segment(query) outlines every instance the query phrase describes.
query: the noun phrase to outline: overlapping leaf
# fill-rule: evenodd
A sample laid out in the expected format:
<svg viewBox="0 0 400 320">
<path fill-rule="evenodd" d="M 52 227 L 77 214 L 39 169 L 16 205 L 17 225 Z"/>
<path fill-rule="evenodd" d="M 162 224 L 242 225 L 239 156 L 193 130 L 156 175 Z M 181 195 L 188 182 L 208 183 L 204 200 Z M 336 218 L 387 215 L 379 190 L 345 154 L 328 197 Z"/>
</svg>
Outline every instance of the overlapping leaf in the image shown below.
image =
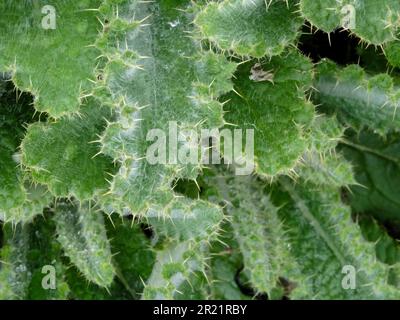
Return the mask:
<svg viewBox="0 0 400 320">
<path fill-rule="evenodd" d="M 91 199 L 97 194 L 106 190 L 108 184 L 107 180 L 115 170 L 111 159 L 101 154 L 99 145 L 96 141 L 106 125 L 106 119 L 112 117 L 108 108 L 99 106 L 96 102 L 90 99 L 82 109 L 82 115 L 69 118 L 64 117 L 56 121 L 50 121 L 32 124 L 28 129 L 21 146 L 22 158 L 22 163 L 30 173 L 34 181 L 46 185 L 54 196 L 63 197 L 74 196 L 78 199 L 83 200 Z"/>
<path fill-rule="evenodd" d="M 44 207 L 48 205 L 51 200 L 51 196 L 43 185 L 35 185 L 25 177 L 20 164 L 19 145 L 24 135 L 25 130 L 24 128 L 28 122 L 35 120 L 31 107 L 24 105 L 29 103 L 29 96 L 14 92 L 11 89 L 10 83 L 5 80 L 0 80 L 0 166 L 1 170 L 0 177 L 0 220 L 13 222 L 15 224 L 19 222 L 30 222 L 34 216 L 42 213 Z M 15 98 L 20 95 L 19 99 Z"/>
<path fill-rule="evenodd" d="M 347 159 L 353 163 L 357 181 L 361 185 L 352 187 L 352 191 L 349 195 L 351 204 L 355 213 L 367 213 L 371 214 L 383 222 L 390 220 L 397 225 L 400 220 L 399 212 L 398 208 L 399 204 L 398 198 L 400 175 L 399 164 L 400 166 L 400 147 L 398 134 L 390 134 L 383 140 L 379 135 L 364 131 L 359 136 L 352 134 L 342 147 L 342 148 Z"/>
<path fill-rule="evenodd" d="M 207 282 L 204 276 L 205 264 L 205 259 L 204 255 L 207 250 L 207 244 L 204 242 L 185 241 L 180 243 L 174 242 L 170 243 L 166 243 L 164 247 L 157 252 L 156 263 L 143 291 L 142 299 L 160 300 L 169 299 L 205 299 L 207 296 Z"/>
<path fill-rule="evenodd" d="M 285 180 L 281 180 L 283 189 L 291 197 L 286 199 L 283 194 L 275 193 L 274 198 L 278 205 L 286 204 L 279 212 L 280 217 L 284 220 L 291 243 L 291 251 L 301 269 L 302 275 L 307 277 L 311 289 L 307 294 L 308 298 L 331 299 L 397 299 L 396 289 L 388 284 L 389 267 L 377 261 L 375 255 L 375 248 L 373 244 L 365 241 L 358 226 L 351 220 L 350 209 L 341 203 L 339 192 L 333 188 L 322 190 L 317 186 L 301 184 L 295 187 Z M 342 281 L 346 278 L 342 272 L 349 266 L 355 273 L 356 287 L 348 291 Z"/>
<path fill-rule="evenodd" d="M 86 278 L 103 287 L 109 286 L 114 278 L 115 272 L 112 262 L 112 258 L 110 246 L 107 236 L 102 213 L 91 207 L 90 204 L 85 203 L 80 207 L 75 203 L 70 204 L 62 202 L 58 202 L 56 208 L 55 221 L 57 232 L 57 239 L 61 244 L 65 254 L 69 257 L 72 263 L 76 265 Z"/>
<path fill-rule="evenodd" d="M 311 22 L 311 24 L 324 31 L 329 33 L 340 27 L 350 30 L 367 43 L 378 45 L 394 40 L 396 37 L 396 33 L 400 25 L 400 3 L 396 0 L 383 0 L 379 1 L 371 0 L 300 0 L 300 9 L 305 18 Z"/>
<path fill-rule="evenodd" d="M 330 61 L 325 60 L 318 67 L 318 74 L 315 84 L 316 91 L 314 96 L 316 101 L 322 104 L 327 112 L 336 113 L 341 121 L 357 130 L 367 127 L 372 129 L 382 135 L 391 130 L 397 130 L 400 126 L 400 114 L 396 111 L 400 104 L 400 90 L 391 77 L 387 74 L 381 74 L 370 76 L 360 67 L 356 65 L 351 65 L 344 68 L 340 68 Z"/>
<path fill-rule="evenodd" d="M 236 65 L 228 63 L 225 59 L 211 52 L 202 52 L 201 47 L 190 38 L 187 33 L 191 29 L 189 13 L 181 11 L 186 8 L 186 3 L 176 1 L 152 3 L 126 0 L 117 2 L 106 1 L 101 10 L 109 22 L 97 44 L 106 58 L 105 67 L 100 71 L 104 76 L 96 91 L 96 97 L 103 97 L 105 92 L 109 92 L 116 110 L 116 120 L 109 124 L 102 137 L 102 152 L 114 158 L 122 166 L 111 182 L 109 193 L 102 198 L 103 207 L 108 211 L 123 213 L 143 214 L 150 209 L 162 217 L 181 212 L 184 216 L 197 205 L 177 198 L 172 191 L 172 184 L 176 178 L 196 179 L 201 167 L 200 158 L 204 148 L 187 131 L 199 133 L 202 128 L 218 128 L 223 125 L 222 106 L 215 98 L 231 89 L 229 80 Z M 210 215 L 219 215 L 219 210 L 214 206 L 198 202 L 199 206 L 202 210 L 208 210 Z M 155 142 L 159 148 L 165 147 L 169 152 L 164 153 L 163 149 L 154 150 L 150 148 Z M 156 158 L 155 163 L 151 163 L 148 158 L 149 149 Z M 153 129 L 157 130 L 157 136 L 147 136 Z M 192 158 L 193 162 L 182 161 L 186 157 Z M 176 125 L 177 132 L 171 132 L 171 127 Z"/>
<path fill-rule="evenodd" d="M 31 92 L 35 97 L 35 108 L 41 112 L 47 112 L 55 118 L 65 114 L 78 112 L 80 105 L 80 99 L 91 87 L 90 79 L 94 78 L 94 70 L 99 52 L 93 45 L 97 37 L 99 25 L 96 10 L 100 4 L 101 0 L 67 1 L 59 1 L 51 4 L 47 1 L 16 1 L 8 0 L 0 2 L 0 10 L 2 17 L 0 24 L 0 70 L 13 72 L 13 81 L 20 90 Z"/>
<path fill-rule="evenodd" d="M 314 107 L 311 102 L 307 101 L 305 91 L 311 87 L 312 81 L 312 65 L 308 59 L 297 52 L 292 51 L 280 57 L 273 57 L 270 62 L 264 60 L 260 63 L 253 61 L 240 65 L 235 81 L 235 89 L 238 93 L 232 93 L 223 98 L 229 100 L 224 107 L 226 111 L 225 118 L 228 122 L 241 128 L 254 130 L 254 151 L 256 167 L 255 171 L 259 174 L 269 176 L 287 173 L 294 167 L 307 147 L 307 142 L 305 130 L 311 123 L 314 117 Z M 260 74 L 265 76 L 269 75 L 268 79 L 258 79 Z M 253 141 L 247 141 L 249 145 Z"/>
<path fill-rule="evenodd" d="M 1 300 L 7 300 L 24 299 L 30 280 L 31 275 L 29 273 L 27 262 L 27 253 L 29 249 L 28 244 L 28 235 L 27 226 L 22 226 L 20 223 L 16 228 L 14 233 L 10 225 L 6 228 L 2 228 L 5 234 L 5 243 L 1 250 L 0 257 L 1 257 L 0 264 L 0 296 Z"/>
<path fill-rule="evenodd" d="M 299 33 L 299 30 L 303 22 L 296 9 L 297 0 L 291 0 L 287 1 L 275 0 L 269 2 L 262 0 L 226 0 L 221 2 L 215 1 L 209 2 L 198 14 L 194 23 L 199 27 L 202 36 L 215 44 L 222 50 L 228 50 L 240 56 L 249 56 L 259 58 L 266 56 L 272 56 L 281 54 L 287 46 L 294 42 Z"/>
</svg>

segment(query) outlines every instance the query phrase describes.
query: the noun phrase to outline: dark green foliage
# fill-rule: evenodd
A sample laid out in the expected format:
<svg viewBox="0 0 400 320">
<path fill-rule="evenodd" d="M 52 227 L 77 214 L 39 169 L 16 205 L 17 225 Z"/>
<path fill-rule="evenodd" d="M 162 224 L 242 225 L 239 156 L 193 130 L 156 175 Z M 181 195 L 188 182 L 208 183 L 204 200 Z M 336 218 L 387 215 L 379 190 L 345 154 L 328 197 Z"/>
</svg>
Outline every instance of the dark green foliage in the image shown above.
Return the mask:
<svg viewBox="0 0 400 320">
<path fill-rule="evenodd" d="M 400 4 L 399 0 L 246 0 L 169 1 L 109 0 L 57 1 L 51 8 L 45 1 L 1 1 L 0 6 L 0 242 L 0 299 L 98 299 L 400 299 L 400 167 L 400 41 Z M 56 22 L 55 29 L 43 27 L 42 20 Z M 222 130 L 242 136 L 222 137 Z M 205 130 L 210 135 L 197 139 Z"/>
</svg>

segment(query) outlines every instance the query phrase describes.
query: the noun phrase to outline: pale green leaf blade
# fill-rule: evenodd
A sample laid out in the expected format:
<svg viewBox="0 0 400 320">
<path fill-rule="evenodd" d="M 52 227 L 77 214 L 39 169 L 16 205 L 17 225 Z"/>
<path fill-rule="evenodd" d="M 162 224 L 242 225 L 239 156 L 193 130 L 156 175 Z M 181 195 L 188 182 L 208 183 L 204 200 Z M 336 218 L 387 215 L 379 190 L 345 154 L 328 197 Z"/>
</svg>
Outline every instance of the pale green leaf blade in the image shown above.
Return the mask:
<svg viewBox="0 0 400 320">
<path fill-rule="evenodd" d="M 303 274 L 307 277 L 311 290 L 308 294 L 308 298 L 327 299 L 398 299 L 398 294 L 394 288 L 388 284 L 389 267 L 376 260 L 374 244 L 367 242 L 363 237 L 359 226 L 352 221 L 350 208 L 344 205 L 341 201 L 339 192 L 334 188 L 326 188 L 322 191 L 319 187 L 311 184 L 294 186 L 287 180 L 281 179 L 283 189 L 289 194 L 289 199 L 284 196 L 275 194 L 275 197 L 281 197 L 280 204 L 287 203 L 279 212 L 285 223 L 292 247 L 291 252 L 295 256 Z M 353 290 L 346 289 L 349 279 L 345 277 L 348 272 L 345 268 L 351 268 L 354 272 L 355 286 Z"/>
<path fill-rule="evenodd" d="M 397 130 L 400 126 L 400 115 L 397 109 L 400 105 L 400 90 L 394 83 L 393 79 L 387 74 L 381 74 L 370 76 L 363 69 L 357 65 L 351 65 L 344 68 L 340 68 L 330 61 L 324 60 L 318 67 L 318 74 L 315 84 L 316 91 L 314 95 L 315 101 L 322 104 L 325 110 L 331 113 L 337 113 L 338 117 L 341 121 L 357 130 L 367 127 L 383 135 L 390 130 Z"/>
<path fill-rule="evenodd" d="M 108 240 L 104 223 L 102 212 L 97 210 L 86 203 L 83 204 L 62 202 L 58 202 L 55 211 L 54 220 L 56 224 L 57 235 L 57 239 L 61 244 L 64 252 L 83 274 L 89 280 L 102 287 L 108 287 L 112 282 L 115 274 L 115 270 L 112 261 L 112 257 L 109 240 Z"/>
<path fill-rule="evenodd" d="M 211 52 L 203 52 L 200 45 L 188 36 L 192 28 L 190 11 L 185 11 L 189 2 L 141 2 L 125 0 L 118 3 L 106 2 L 101 10 L 109 22 L 98 41 L 98 45 L 106 58 L 105 66 L 101 71 L 104 75 L 104 81 L 99 82 L 96 94 L 103 94 L 108 91 L 113 100 L 116 113 L 116 120 L 109 124 L 102 137 L 102 152 L 109 155 L 122 166 L 112 180 L 109 193 L 101 199 L 103 207 L 109 212 L 144 214 L 150 209 L 166 216 L 174 210 L 176 196 L 172 191 L 172 184 L 178 178 L 195 179 L 202 167 L 200 157 L 203 149 L 195 138 L 187 140 L 183 130 L 199 132 L 204 128 L 220 128 L 223 124 L 222 104 L 216 100 L 217 96 L 230 90 L 231 86 L 230 79 L 237 64 L 227 62 L 224 57 Z M 148 152 L 155 143 L 159 143 L 158 156 L 153 164 L 148 159 Z M 148 134 L 154 129 L 170 138 L 164 136 L 148 138 Z M 177 153 L 195 155 L 187 164 Z M 173 140 L 179 136 L 171 128 L 178 130 L 180 139 L 175 145 Z"/>
<path fill-rule="evenodd" d="M 5 235 L 5 243 L 0 252 L 0 300 L 8 300 L 25 299 L 30 280 L 30 276 L 27 264 L 28 240 L 29 242 L 27 225 L 18 224 L 13 231 L 13 229 L 9 223 L 7 226 L 3 226 L 3 231 Z"/>
<path fill-rule="evenodd" d="M 205 299 L 207 296 L 207 282 L 204 275 L 205 261 L 204 255 L 208 248 L 205 242 L 186 241 L 181 243 L 174 242 L 166 243 L 163 248 L 157 251 L 156 263 L 143 291 L 142 299 L 146 300 L 150 300 L 195 299 Z"/>
</svg>

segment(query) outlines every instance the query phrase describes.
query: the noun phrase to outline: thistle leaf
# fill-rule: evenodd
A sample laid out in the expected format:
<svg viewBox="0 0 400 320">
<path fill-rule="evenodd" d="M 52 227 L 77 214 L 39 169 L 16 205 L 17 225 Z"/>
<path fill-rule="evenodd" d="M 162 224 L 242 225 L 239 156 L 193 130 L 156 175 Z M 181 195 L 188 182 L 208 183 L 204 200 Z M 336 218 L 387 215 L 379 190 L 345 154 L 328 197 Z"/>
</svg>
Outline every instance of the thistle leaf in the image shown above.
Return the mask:
<svg viewBox="0 0 400 320">
<path fill-rule="evenodd" d="M 209 2 L 198 14 L 194 22 L 198 27 L 202 36 L 218 46 L 221 50 L 228 50 L 240 56 L 248 56 L 259 58 L 266 56 L 270 57 L 281 54 L 287 46 L 293 43 L 299 34 L 299 30 L 303 23 L 303 21 L 296 10 L 297 1 L 293 0 L 285 1 L 270 1 L 268 5 L 264 0 L 227 0 L 219 2 L 215 1 Z"/>
<path fill-rule="evenodd" d="M 2 170 L 0 177 L 0 220 L 8 221 L 15 215 L 10 213 L 11 211 L 22 207 L 25 202 L 26 198 L 25 190 L 21 181 L 21 172 L 18 170 L 17 165 L 12 158 L 13 153 L 10 149 L 0 146 L 0 166 Z"/>
<path fill-rule="evenodd" d="M 400 12 L 400 3 L 396 0 L 383 0 L 378 2 L 373 0 L 300 0 L 300 10 L 305 18 L 314 26 L 328 33 L 333 31 L 337 28 L 341 27 L 345 29 L 349 29 L 364 41 L 371 44 L 378 45 L 394 40 L 398 29 L 400 26 L 399 20 Z"/>
<path fill-rule="evenodd" d="M 325 60 L 318 67 L 318 76 L 315 83 L 316 92 L 314 96 L 316 101 L 322 104 L 327 111 L 337 113 L 339 120 L 359 131 L 366 126 L 383 135 L 391 130 L 398 130 L 400 123 L 400 114 L 396 112 L 400 104 L 400 90 L 394 83 L 393 79 L 388 74 L 381 74 L 373 76 L 367 75 L 363 69 L 357 65 L 353 65 L 343 68 L 338 67 L 332 62 Z"/>
<path fill-rule="evenodd" d="M 144 285 L 151 273 L 155 258 L 155 254 L 151 247 L 150 241 L 143 233 L 139 225 L 133 223 L 126 218 L 122 219 L 118 216 L 110 216 L 105 222 L 113 256 L 113 262 L 116 273 L 114 280 L 108 288 L 100 287 L 92 282 L 88 283 L 87 279 L 83 276 L 79 274 L 79 270 L 75 268 L 69 268 L 66 275 L 71 289 L 70 298 L 74 299 L 89 300 L 125 300 L 138 299 L 143 291 Z"/>
<path fill-rule="evenodd" d="M 32 221 L 36 216 L 42 214 L 44 209 L 51 203 L 53 197 L 46 187 L 42 185 L 33 185 L 30 183 L 25 182 L 22 191 L 23 200 L 18 205 L 11 208 L 2 212 L 0 210 L 0 219 L 6 222 L 10 222 L 14 224 L 20 223 L 28 223 Z"/>
<path fill-rule="evenodd" d="M 309 131 L 309 147 L 303 155 L 301 161 L 294 170 L 297 176 L 299 176 L 306 182 L 311 182 L 316 185 L 324 185 L 340 187 L 356 184 L 351 164 L 340 154 L 334 150 L 343 137 L 344 133 L 344 127 L 339 123 L 335 117 L 318 116 L 314 121 Z"/>
<path fill-rule="evenodd" d="M 99 22 L 96 17 L 96 10 L 101 2 L 100 0 L 87 0 L 74 2 L 60 1 L 50 6 L 48 1 L 13 1 L 7 0 L 0 3 L 0 11 L 3 17 L 0 22 L 0 71 L 13 72 L 13 81 L 20 90 L 31 92 L 35 97 L 35 108 L 41 112 L 46 112 L 57 118 L 68 113 L 76 113 L 79 109 L 81 96 L 90 89 L 92 85 L 88 79 L 93 79 L 96 58 L 100 52 L 93 45 L 98 33 Z"/>
<path fill-rule="evenodd" d="M 21 146 L 22 156 L 22 163 L 32 176 L 33 181 L 46 185 L 54 196 L 61 197 L 73 196 L 81 200 L 91 199 L 97 194 L 104 191 L 107 187 L 107 179 L 115 171 L 110 159 L 99 153 L 100 148 L 95 142 L 106 125 L 106 118 L 110 118 L 110 111 L 106 107 L 102 108 L 91 99 L 87 104 L 82 109 L 82 115 L 69 118 L 64 117 L 55 122 L 51 121 L 35 123 L 29 127 Z"/>
<path fill-rule="evenodd" d="M 230 224 L 226 223 L 222 228 L 224 231 L 220 237 L 220 241 L 213 242 L 211 246 L 210 259 L 210 268 L 207 270 L 210 278 L 211 278 L 210 293 L 212 299 L 225 300 L 237 300 L 242 299 L 244 300 L 252 298 L 242 293 L 237 281 L 237 277 L 239 272 L 243 266 L 243 258 L 237 242 L 235 238 Z"/>
<path fill-rule="evenodd" d="M 311 182 L 316 185 L 325 185 L 338 187 L 354 185 L 356 181 L 353 174 L 352 164 L 348 163 L 342 155 L 333 153 L 323 156 L 315 152 L 308 152 L 303 155 L 302 162 L 295 170 L 297 175 L 301 176 L 306 182 Z"/>
<path fill-rule="evenodd" d="M 244 272 L 248 275 L 249 281 L 256 294 L 267 293 L 270 298 L 281 298 L 283 294 L 283 287 L 280 296 L 276 297 L 282 278 L 286 277 L 288 273 L 293 276 L 299 268 L 290 253 L 286 244 L 288 241 L 277 213 L 278 209 L 271 202 L 260 182 L 251 177 L 236 177 L 218 170 L 217 175 L 211 179 L 213 185 L 217 186 L 221 193 L 221 198 L 227 203 L 226 210 L 232 225 L 233 233 L 243 256 Z M 301 275 L 297 274 L 296 280 L 299 284 L 298 291 L 303 290 Z"/>
<path fill-rule="evenodd" d="M 235 81 L 235 89 L 239 94 L 231 93 L 225 97 L 229 102 L 223 107 L 227 112 L 225 116 L 227 122 L 237 125 L 242 129 L 254 129 L 254 151 L 256 167 L 255 172 L 261 175 L 270 176 L 288 173 L 297 163 L 306 149 L 307 141 L 304 129 L 311 124 L 314 114 L 314 106 L 306 100 L 305 93 L 311 86 L 312 81 L 311 74 L 312 65 L 308 59 L 297 52 L 292 51 L 281 57 L 273 57 L 270 62 L 264 60 L 260 63 L 252 62 L 246 63 L 240 66 Z M 251 79 L 251 73 L 256 68 L 272 75 L 271 81 L 256 81 Z"/>
<path fill-rule="evenodd" d="M 148 300 L 183 299 L 202 299 L 206 298 L 206 281 L 204 277 L 204 253 L 207 249 L 207 245 L 203 242 L 186 241 L 178 243 L 175 242 L 167 243 L 164 248 L 157 251 L 156 261 L 152 273 L 147 282 L 143 292 L 142 299 Z"/>
<path fill-rule="evenodd" d="M 390 64 L 395 67 L 400 68 L 400 42 L 398 41 L 391 41 L 393 42 L 388 43 L 384 50 L 387 58 Z"/>
<path fill-rule="evenodd" d="M 356 214 L 369 213 L 382 222 L 391 221 L 396 224 L 400 222 L 400 217 L 398 207 L 399 203 L 398 199 L 400 175 L 400 138 L 398 134 L 390 134 L 384 139 L 378 135 L 363 130 L 359 135 L 353 134 L 348 136 L 341 146 L 341 148 L 347 160 L 354 164 L 355 176 L 359 184 L 352 187 L 349 196 L 350 204 Z"/>
<path fill-rule="evenodd" d="M 26 94 L 21 95 L 18 100 L 13 87 L 4 80 L 0 79 L 0 168 L 2 169 L 0 173 L 0 220 L 16 224 L 20 222 L 26 223 L 32 220 L 35 215 L 42 213 L 44 207 L 48 205 L 51 200 L 51 196 L 47 189 L 41 185 L 33 185 L 27 176 L 25 176 L 20 163 L 20 154 L 18 149 L 25 132 L 24 126 L 28 123 L 36 119 L 31 108 L 27 107 L 25 104 L 29 103 L 30 99 Z"/>
<path fill-rule="evenodd" d="M 279 212 L 280 217 L 285 221 L 285 225 L 291 244 L 291 252 L 295 256 L 302 273 L 308 279 L 311 290 L 308 294 L 308 298 L 327 299 L 395 299 L 399 296 L 395 289 L 388 284 L 389 267 L 376 260 L 374 244 L 366 242 L 363 238 L 359 227 L 351 220 L 350 209 L 341 203 L 339 192 L 333 188 L 326 188 L 322 191 L 320 187 L 306 184 L 294 186 L 287 180 L 281 179 L 280 182 L 290 198 L 275 195 L 275 200 L 280 197 L 279 204 L 287 203 Z M 343 284 L 345 277 L 342 272 L 348 265 L 355 271 L 356 287 L 352 290 L 346 290 Z"/>
<path fill-rule="evenodd" d="M 27 225 L 18 224 L 13 231 L 9 224 L 3 228 L 5 235 L 5 244 L 1 250 L 0 257 L 0 299 L 5 300 L 24 299 L 26 295 L 26 291 L 29 285 L 30 279 L 30 275 L 28 271 L 27 261 L 28 243 L 28 238 Z"/>
<path fill-rule="evenodd" d="M 58 202 L 55 211 L 54 219 L 56 224 L 57 234 L 57 239 L 60 243 L 64 251 L 65 255 L 69 257 L 72 263 L 77 266 L 87 279 L 102 287 L 108 287 L 112 282 L 115 274 L 115 270 L 112 263 L 112 256 L 109 242 L 104 224 L 102 213 L 98 211 L 87 203 L 81 204 L 79 208 L 77 203 L 70 204 L 63 202 Z"/>
<path fill-rule="evenodd" d="M 191 30 L 189 13 L 184 11 L 185 3 L 175 1 L 165 2 L 143 2 L 128 0 L 115 3 L 107 0 L 101 10 L 109 22 L 98 42 L 99 47 L 107 58 L 103 69 L 104 81 L 100 82 L 95 92 L 98 97 L 108 91 L 116 111 L 116 120 L 108 125 L 102 137 L 102 152 L 110 156 L 120 164 L 120 170 L 114 177 L 111 183 L 109 192 L 101 199 L 102 205 L 107 212 L 130 213 L 144 215 L 150 209 L 166 217 L 182 207 L 176 200 L 176 196 L 172 191 L 172 184 L 176 179 L 183 178 L 194 180 L 202 167 L 199 158 L 205 149 L 195 139 L 185 135 L 185 131 L 199 132 L 204 128 L 220 128 L 223 124 L 222 104 L 216 100 L 219 95 L 228 91 L 232 86 L 229 80 L 236 67 L 235 63 L 228 63 L 223 56 L 219 56 L 211 52 L 202 52 L 200 45 L 195 43 L 186 33 Z M 148 150 L 153 145 L 147 135 L 154 129 L 170 137 L 165 142 L 162 137 L 157 137 L 161 148 L 166 147 L 168 154 L 162 148 L 155 152 L 159 157 L 153 164 L 148 161 Z M 194 161 L 186 164 L 180 157 L 174 158 L 177 152 L 194 155 Z M 170 134 L 171 123 L 176 123 L 176 130 L 179 130 L 179 141 L 174 145 L 173 139 L 178 139 L 178 132 Z M 203 203 L 188 206 L 194 208 L 204 208 Z"/>
<path fill-rule="evenodd" d="M 156 230 L 157 234 L 180 241 L 185 241 L 199 239 L 210 239 L 216 236 L 221 222 L 224 218 L 222 210 L 218 207 L 204 201 L 194 201 L 187 199 L 179 199 L 174 205 L 167 217 L 160 212 L 149 210 L 146 215 L 146 219 L 151 226 Z"/>
</svg>

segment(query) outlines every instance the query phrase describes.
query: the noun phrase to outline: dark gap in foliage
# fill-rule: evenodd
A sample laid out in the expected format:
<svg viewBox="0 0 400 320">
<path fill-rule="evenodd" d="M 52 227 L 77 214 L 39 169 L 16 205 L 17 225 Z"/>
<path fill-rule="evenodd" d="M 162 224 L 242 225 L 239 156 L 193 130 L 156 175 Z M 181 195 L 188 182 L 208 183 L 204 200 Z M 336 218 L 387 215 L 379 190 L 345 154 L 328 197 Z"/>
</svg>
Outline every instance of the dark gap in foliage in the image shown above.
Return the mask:
<svg viewBox="0 0 400 320">
<path fill-rule="evenodd" d="M 124 216 L 124 218 L 130 221 L 132 221 L 134 218 L 135 217 L 131 214 Z"/>
<path fill-rule="evenodd" d="M 154 232 L 151 226 L 150 225 L 143 222 L 138 218 L 131 214 L 127 215 L 122 218 L 125 219 L 130 222 L 128 223 L 134 224 L 138 224 L 140 228 L 143 233 L 148 239 L 152 239 L 154 235 Z"/>
<path fill-rule="evenodd" d="M 257 294 L 256 292 L 243 277 L 243 273 L 242 272 L 244 268 L 243 264 L 236 272 L 235 277 L 235 282 L 239 288 L 242 294 L 253 297 L 256 300 L 268 300 L 269 298 L 267 294 Z"/>
<path fill-rule="evenodd" d="M 357 217 L 357 219 L 371 219 L 375 221 L 383 231 L 387 233 L 390 237 L 396 240 L 400 240 L 400 229 L 399 222 L 394 220 L 387 220 L 389 219 L 383 220 L 377 219 L 375 214 L 372 212 L 361 212 Z"/>
<path fill-rule="evenodd" d="M 315 64 L 324 58 L 328 58 L 342 65 L 345 65 L 359 62 L 359 56 L 356 48 L 360 40 L 355 37 L 351 36 L 350 32 L 343 30 L 337 30 L 328 34 L 322 31 L 316 31 L 311 32 L 311 26 L 307 23 L 303 28 L 303 32 L 300 38 L 299 48 L 305 55 L 310 57 Z"/>
<path fill-rule="evenodd" d="M 305 55 L 310 57 L 314 63 L 318 63 L 322 58 L 327 58 L 341 65 L 358 64 L 370 73 L 380 73 L 384 70 L 391 71 L 391 74 L 400 75 L 400 70 L 395 68 L 390 68 L 384 53 L 380 46 L 371 46 L 361 43 L 360 39 L 352 35 L 349 31 L 342 29 L 337 30 L 328 34 L 322 31 L 311 32 L 311 27 L 308 22 L 303 28 L 302 36 L 300 37 L 299 48 Z"/>
<path fill-rule="evenodd" d="M 350 194 L 349 194 L 350 192 L 348 188 L 344 187 L 342 187 L 340 192 L 341 200 L 344 204 L 349 205 L 350 205 Z"/>
<path fill-rule="evenodd" d="M 27 125 L 40 120 L 46 120 L 46 115 L 41 115 L 35 111 L 33 106 L 34 98 L 30 93 L 22 92 L 17 88 L 16 88 L 8 75 L 0 73 L 0 129 L 5 129 L 15 133 L 20 139 L 22 139 Z"/>
<path fill-rule="evenodd" d="M 150 225 L 149 225 L 145 223 L 140 223 L 140 227 L 142 231 L 148 239 L 152 239 L 154 235 L 154 232 Z"/>
<path fill-rule="evenodd" d="M 389 235 L 390 236 L 395 239 L 400 241 L 400 228 L 399 224 L 395 224 L 390 222 L 391 221 L 384 221 L 382 224 L 383 227 Z"/>
<path fill-rule="evenodd" d="M 173 184 L 175 193 L 183 195 L 188 197 L 192 199 L 198 199 L 199 195 L 202 191 L 202 187 L 197 185 L 195 181 L 191 180 L 183 179 L 177 179 Z"/>
<path fill-rule="evenodd" d="M 376 221 L 385 232 L 392 238 L 400 241 L 400 221 L 393 219 L 383 219 L 378 216 L 375 212 L 368 211 L 362 212 L 355 212 L 353 208 L 352 214 L 352 218 L 355 223 L 360 219 L 368 218 L 372 218 L 376 220 Z M 342 201 L 347 205 L 351 206 L 350 201 L 350 195 L 351 191 L 347 190 L 343 190 L 342 195 Z"/>
<path fill-rule="evenodd" d="M 358 54 L 360 58 L 360 65 L 367 71 L 371 73 L 381 73 L 388 69 L 388 62 L 381 48 L 382 47 L 378 47 L 370 46 L 366 47 L 360 44 L 356 49 Z"/>
<path fill-rule="evenodd" d="M 279 284 L 284 290 L 284 295 L 282 299 L 283 300 L 290 300 L 289 295 L 290 297 L 291 292 L 297 287 L 297 284 L 283 277 L 279 277 Z"/>
</svg>

